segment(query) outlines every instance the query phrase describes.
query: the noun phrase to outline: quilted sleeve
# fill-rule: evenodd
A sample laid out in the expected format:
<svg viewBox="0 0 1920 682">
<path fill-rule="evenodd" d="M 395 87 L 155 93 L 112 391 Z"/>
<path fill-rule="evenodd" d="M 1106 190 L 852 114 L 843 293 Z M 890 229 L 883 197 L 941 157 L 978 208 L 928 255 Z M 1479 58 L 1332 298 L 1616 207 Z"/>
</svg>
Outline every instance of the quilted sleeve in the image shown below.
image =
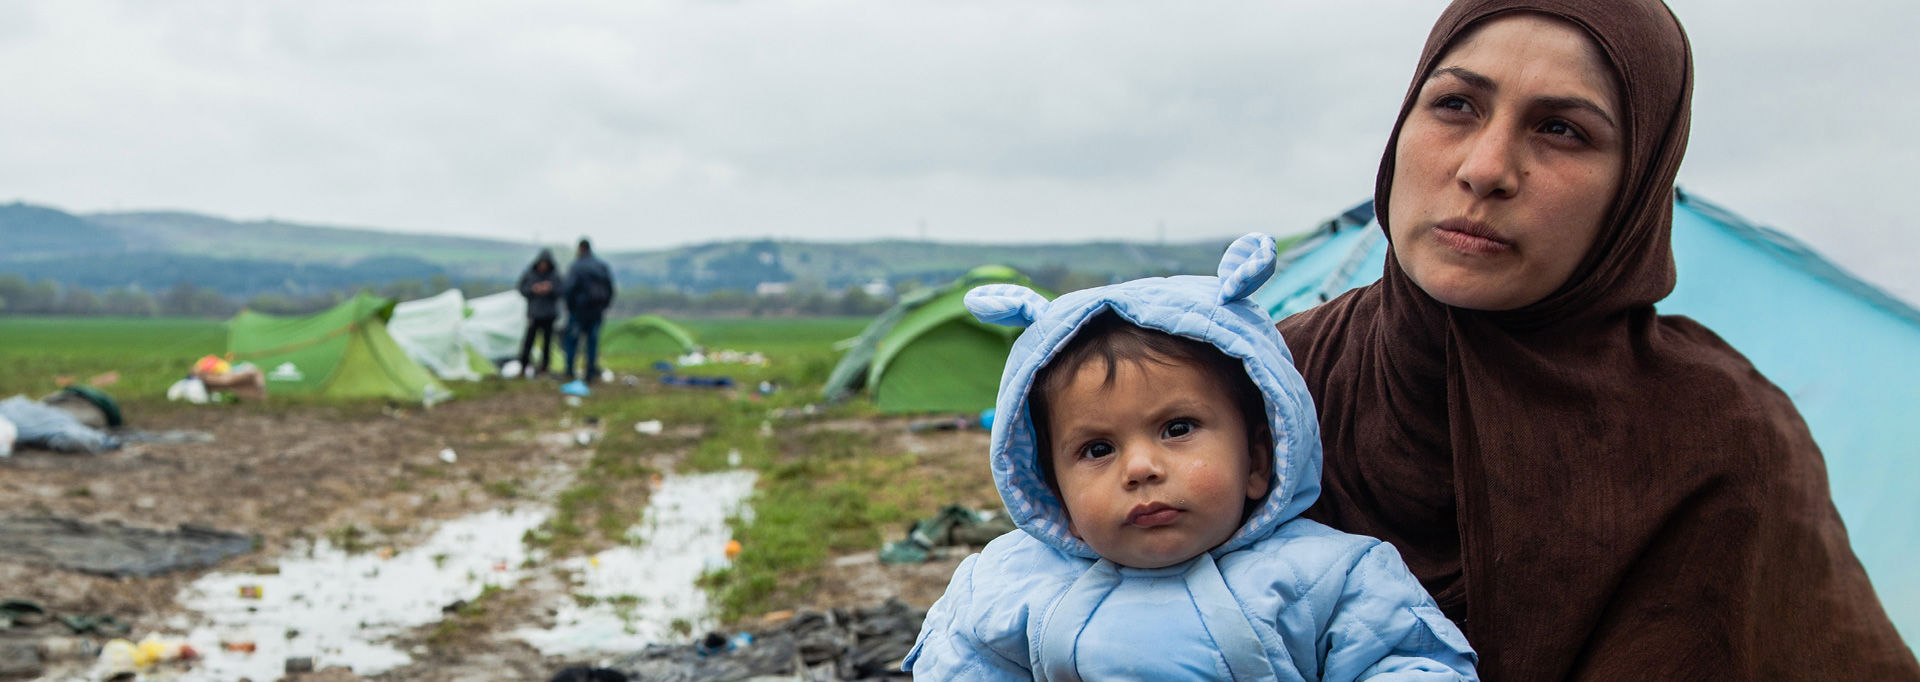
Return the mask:
<svg viewBox="0 0 1920 682">
<path fill-rule="evenodd" d="M 1457 626 L 1444 616 L 1390 544 L 1381 542 L 1366 552 L 1350 570 L 1319 644 L 1323 681 L 1363 680 L 1432 681 L 1477 680 L 1477 656 Z"/>
<path fill-rule="evenodd" d="M 1024 660 L 1014 660 L 980 641 L 976 621 L 984 617 L 974 591 L 974 573 L 981 556 L 975 555 L 967 558 L 956 570 L 945 593 L 928 612 L 914 646 L 905 658 L 903 669 L 918 679 L 983 681 L 990 680 L 1031 680 L 1032 676 Z"/>
</svg>

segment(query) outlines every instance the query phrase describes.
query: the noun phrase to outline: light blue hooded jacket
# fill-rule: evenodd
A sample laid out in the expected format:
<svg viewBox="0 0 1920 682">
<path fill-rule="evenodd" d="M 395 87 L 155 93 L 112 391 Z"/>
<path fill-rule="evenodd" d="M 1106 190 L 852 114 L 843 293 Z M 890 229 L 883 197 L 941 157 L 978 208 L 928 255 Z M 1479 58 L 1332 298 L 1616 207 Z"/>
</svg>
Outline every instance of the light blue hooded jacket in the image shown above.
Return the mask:
<svg viewBox="0 0 1920 682">
<path fill-rule="evenodd" d="M 1390 544 L 1346 533 L 1298 517 L 1319 495 L 1321 448 L 1312 400 L 1269 316 L 1246 298 L 1272 274 L 1276 251 L 1271 237 L 1248 234 L 1229 248 L 1216 277 L 1151 278 L 1071 293 L 1052 302 L 1018 285 L 988 285 L 969 292 L 966 305 L 983 322 L 1027 326 L 1014 347 L 1002 377 L 991 441 L 991 466 L 997 487 L 1017 527 L 959 565 L 944 596 L 931 608 L 905 665 L 917 678 L 933 680 L 1474 680 L 1476 656 L 1457 627 L 1442 614 Z M 1130 569 L 1105 560 L 1068 531 L 1064 505 L 1046 483 L 1037 458 L 1027 396 L 1035 375 L 1086 321 L 1109 309 L 1136 325 L 1210 343 L 1242 362 L 1266 399 L 1275 455 L 1270 494 L 1224 544 L 1184 563 L 1157 569 Z"/>
</svg>

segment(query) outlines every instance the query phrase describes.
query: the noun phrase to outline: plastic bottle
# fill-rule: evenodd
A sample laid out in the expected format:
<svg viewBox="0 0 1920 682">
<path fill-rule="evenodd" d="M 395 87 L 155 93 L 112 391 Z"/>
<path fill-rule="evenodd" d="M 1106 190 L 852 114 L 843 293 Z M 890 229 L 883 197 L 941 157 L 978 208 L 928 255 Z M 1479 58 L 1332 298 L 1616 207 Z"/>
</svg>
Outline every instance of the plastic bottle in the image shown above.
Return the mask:
<svg viewBox="0 0 1920 682">
<path fill-rule="evenodd" d="M 99 656 L 101 649 L 100 645 L 90 640 L 79 637 L 47 637 L 37 643 L 39 654 L 44 661 L 77 660 L 93 659 Z"/>
<path fill-rule="evenodd" d="M 103 646 L 99 655 L 99 660 L 105 671 L 111 674 L 136 671 L 138 666 L 136 662 L 137 648 L 132 642 L 124 639 L 113 639 Z"/>
</svg>

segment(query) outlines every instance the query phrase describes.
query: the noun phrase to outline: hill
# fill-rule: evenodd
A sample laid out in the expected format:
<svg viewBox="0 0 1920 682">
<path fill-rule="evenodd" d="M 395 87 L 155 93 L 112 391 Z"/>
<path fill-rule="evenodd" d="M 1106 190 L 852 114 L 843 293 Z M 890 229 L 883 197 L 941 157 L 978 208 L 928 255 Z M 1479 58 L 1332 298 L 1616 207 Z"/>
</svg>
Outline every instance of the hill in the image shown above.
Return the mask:
<svg viewBox="0 0 1920 682">
<path fill-rule="evenodd" d="M 434 264 L 453 276 L 469 278 L 504 278 L 515 272 L 531 257 L 525 244 L 474 238 L 299 224 L 274 220 L 238 221 L 187 212 L 119 212 L 82 215 L 85 221 L 114 230 L 134 251 L 191 254 L 227 259 L 345 266 L 376 258 L 396 257 Z"/>
<path fill-rule="evenodd" d="M 259 295 L 307 295 L 403 281 L 491 283 L 496 288 L 514 280 L 536 250 L 534 246 L 506 241 L 302 224 L 274 220 L 238 221 L 188 212 L 160 211 L 69 214 L 60 209 L 17 203 L 0 206 L 0 240 L 10 246 L 0 257 L 0 274 L 100 291 L 132 286 L 147 291 L 163 291 L 184 282 L 242 300 Z M 999 263 L 1020 269 L 1039 279 L 1089 284 L 1155 274 L 1210 273 L 1228 238 L 1157 245 L 1120 242 L 1000 245 L 905 241 L 815 242 L 788 240 L 734 240 L 655 250 L 602 253 L 623 285 L 698 294 L 773 289 L 832 292 L 875 283 L 942 283 L 980 264 Z M 566 261 L 571 249 L 555 246 Z"/>
</svg>

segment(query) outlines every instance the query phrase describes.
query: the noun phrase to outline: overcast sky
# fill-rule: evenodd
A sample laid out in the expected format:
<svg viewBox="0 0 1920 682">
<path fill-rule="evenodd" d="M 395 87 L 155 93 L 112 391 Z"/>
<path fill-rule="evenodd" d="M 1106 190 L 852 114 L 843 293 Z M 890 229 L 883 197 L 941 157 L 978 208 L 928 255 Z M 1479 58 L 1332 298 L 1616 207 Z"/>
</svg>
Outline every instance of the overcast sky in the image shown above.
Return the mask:
<svg viewBox="0 0 1920 682">
<path fill-rule="evenodd" d="M 229 216 L 553 242 L 590 234 L 605 247 L 632 249 L 747 236 L 839 240 L 894 237 L 989 241 L 1186 238 L 1298 232 L 1368 196 L 1380 151 L 1425 34 L 1444 3 L 1432 0 L 1207 2 L 875 0 L 871 1 L 177 2 L 51 0 L 0 4 L 0 196 L 77 211 L 178 209 Z M 1693 41 L 1697 72 L 1692 142 L 1680 184 L 1758 222 L 1780 228 L 1909 301 L 1920 301 L 1920 234 L 1910 204 L 1920 192 L 1920 142 L 1907 128 L 1920 110 L 1920 4 L 1909 0 L 1833 0 L 1812 13 L 1803 1 L 1671 0 Z"/>
</svg>

